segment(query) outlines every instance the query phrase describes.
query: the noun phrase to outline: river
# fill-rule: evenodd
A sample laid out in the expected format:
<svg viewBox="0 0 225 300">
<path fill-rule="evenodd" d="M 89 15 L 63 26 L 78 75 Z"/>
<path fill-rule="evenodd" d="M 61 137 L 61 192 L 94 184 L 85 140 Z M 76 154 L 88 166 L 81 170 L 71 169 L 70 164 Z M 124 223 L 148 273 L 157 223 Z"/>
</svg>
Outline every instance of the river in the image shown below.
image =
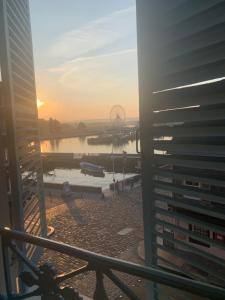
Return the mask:
<svg viewBox="0 0 225 300">
<path fill-rule="evenodd" d="M 86 142 L 88 137 L 75 137 L 73 138 L 67 138 L 55 140 L 45 140 L 41 142 L 41 152 L 68 153 L 111 153 L 112 151 L 112 145 L 90 145 Z M 125 151 L 128 153 L 136 153 L 136 141 L 129 141 L 127 144 L 119 146 L 113 146 L 113 152 L 116 153 L 123 153 L 121 152 Z"/>
</svg>

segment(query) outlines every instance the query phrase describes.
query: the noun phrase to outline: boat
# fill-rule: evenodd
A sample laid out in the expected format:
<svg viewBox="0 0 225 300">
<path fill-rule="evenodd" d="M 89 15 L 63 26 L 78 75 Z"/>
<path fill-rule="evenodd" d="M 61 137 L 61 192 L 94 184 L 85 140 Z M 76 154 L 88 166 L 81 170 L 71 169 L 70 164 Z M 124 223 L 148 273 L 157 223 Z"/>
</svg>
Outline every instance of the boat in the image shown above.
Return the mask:
<svg viewBox="0 0 225 300">
<path fill-rule="evenodd" d="M 129 134 L 119 133 L 117 134 L 108 134 L 100 135 L 96 137 L 88 138 L 87 141 L 89 145 L 110 145 L 108 144 L 120 145 L 128 143 L 129 139 L 130 141 L 130 136 Z"/>
<path fill-rule="evenodd" d="M 80 161 L 80 166 L 81 170 L 83 173 L 92 174 L 97 174 L 101 175 L 103 174 L 104 176 L 104 167 L 94 164 L 88 162 L 82 161 L 81 163 Z"/>
<path fill-rule="evenodd" d="M 110 134 L 103 134 L 105 135 L 100 135 L 96 137 L 92 137 L 87 139 L 88 144 L 93 145 L 107 145 L 112 143 L 112 135 Z"/>
<path fill-rule="evenodd" d="M 81 168 L 81 173 L 85 175 L 89 175 L 95 177 L 103 177 L 101 178 L 105 177 L 105 173 L 103 172 L 97 172 L 89 171 L 85 169 L 86 170 L 82 169 Z"/>
<path fill-rule="evenodd" d="M 54 176 L 55 174 L 55 172 L 54 171 L 50 171 L 46 174 L 49 176 Z"/>
</svg>

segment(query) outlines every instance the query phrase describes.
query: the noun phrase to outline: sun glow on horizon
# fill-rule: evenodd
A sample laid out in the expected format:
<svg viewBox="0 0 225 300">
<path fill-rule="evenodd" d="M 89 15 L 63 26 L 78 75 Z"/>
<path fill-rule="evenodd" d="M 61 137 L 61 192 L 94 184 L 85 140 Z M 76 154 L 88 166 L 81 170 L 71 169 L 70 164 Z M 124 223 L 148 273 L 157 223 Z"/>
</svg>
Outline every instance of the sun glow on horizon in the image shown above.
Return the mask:
<svg viewBox="0 0 225 300">
<path fill-rule="evenodd" d="M 41 107 L 45 104 L 45 102 L 39 99 L 37 99 L 37 105 L 38 109 Z"/>
</svg>

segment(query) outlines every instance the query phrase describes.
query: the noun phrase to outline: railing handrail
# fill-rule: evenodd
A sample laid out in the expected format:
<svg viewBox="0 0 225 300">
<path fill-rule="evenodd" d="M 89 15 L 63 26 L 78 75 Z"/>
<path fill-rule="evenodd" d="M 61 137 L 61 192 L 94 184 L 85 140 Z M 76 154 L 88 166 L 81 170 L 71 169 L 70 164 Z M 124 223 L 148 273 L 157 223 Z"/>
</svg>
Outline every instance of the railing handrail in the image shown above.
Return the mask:
<svg viewBox="0 0 225 300">
<path fill-rule="evenodd" d="M 9 240 L 16 240 L 33 244 L 41 247 L 59 252 L 86 261 L 90 264 L 104 270 L 108 268 L 125 273 L 140 277 L 144 279 L 190 292 L 197 295 L 209 297 L 213 299 L 225 299 L 225 289 L 217 286 L 176 275 L 172 273 L 150 267 L 143 266 L 138 264 L 99 254 L 73 246 L 63 243 L 41 237 L 34 236 L 30 234 L 9 229 L 0 225 L 0 236 Z"/>
</svg>

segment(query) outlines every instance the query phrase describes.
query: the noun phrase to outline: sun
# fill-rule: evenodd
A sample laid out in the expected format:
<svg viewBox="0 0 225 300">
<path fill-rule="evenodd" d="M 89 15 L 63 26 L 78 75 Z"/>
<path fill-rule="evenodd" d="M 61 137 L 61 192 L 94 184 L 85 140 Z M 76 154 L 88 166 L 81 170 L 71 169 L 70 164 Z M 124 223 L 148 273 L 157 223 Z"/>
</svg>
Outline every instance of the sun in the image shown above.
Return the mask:
<svg viewBox="0 0 225 300">
<path fill-rule="evenodd" d="M 37 99 L 37 107 L 39 108 L 43 106 L 44 105 L 44 101 L 43 101 L 39 99 Z"/>
</svg>

